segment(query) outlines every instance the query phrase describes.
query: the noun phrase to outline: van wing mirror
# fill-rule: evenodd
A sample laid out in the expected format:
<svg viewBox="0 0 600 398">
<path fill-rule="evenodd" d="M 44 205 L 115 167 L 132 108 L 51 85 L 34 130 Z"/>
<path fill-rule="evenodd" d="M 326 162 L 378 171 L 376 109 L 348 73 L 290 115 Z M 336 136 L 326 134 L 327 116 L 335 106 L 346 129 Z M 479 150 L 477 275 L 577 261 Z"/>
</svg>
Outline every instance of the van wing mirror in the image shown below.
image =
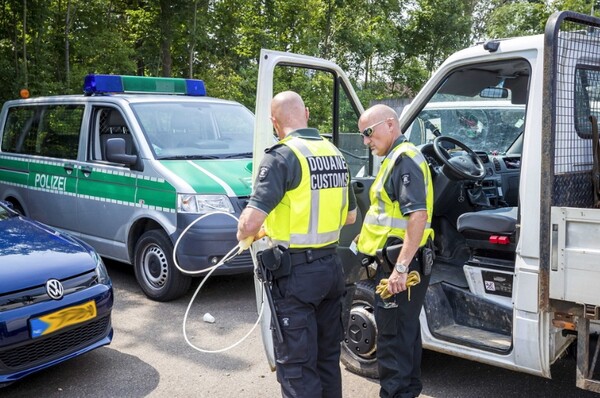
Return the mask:
<svg viewBox="0 0 600 398">
<path fill-rule="evenodd" d="M 106 156 L 107 160 L 111 162 L 124 164 L 129 166 L 134 165 L 137 161 L 137 155 L 131 155 L 126 153 L 126 143 L 124 138 L 116 138 L 109 138 L 106 142 Z"/>
</svg>

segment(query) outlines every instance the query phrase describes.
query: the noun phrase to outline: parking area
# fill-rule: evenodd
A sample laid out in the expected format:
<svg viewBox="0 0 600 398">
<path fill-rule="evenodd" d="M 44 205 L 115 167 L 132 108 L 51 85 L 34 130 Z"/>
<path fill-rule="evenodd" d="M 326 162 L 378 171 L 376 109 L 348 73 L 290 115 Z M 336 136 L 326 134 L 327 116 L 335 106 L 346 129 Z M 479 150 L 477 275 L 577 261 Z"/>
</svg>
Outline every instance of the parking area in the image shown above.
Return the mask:
<svg viewBox="0 0 600 398">
<path fill-rule="evenodd" d="M 2 398 L 42 396 L 50 398 L 111 397 L 250 397 L 280 397 L 278 384 L 266 361 L 259 332 L 255 330 L 247 339 L 235 348 L 224 353 L 212 354 L 197 352 L 186 344 L 182 331 L 182 322 L 186 309 L 195 289 L 174 302 L 160 303 L 148 300 L 137 285 L 131 267 L 117 263 L 107 262 L 108 270 L 113 280 L 115 295 L 115 305 L 113 313 L 114 339 L 112 344 L 33 375 L 0 391 Z M 553 367 L 554 381 L 497 368 L 425 350 L 423 361 L 424 398 L 430 397 L 441 398 L 510 397 L 529 396 L 594 398 L 598 395 L 575 388 L 574 359 L 569 359 Z M 254 298 L 254 287 L 251 275 L 211 277 L 204 286 L 191 310 L 187 333 L 191 341 L 200 348 L 214 350 L 228 346 L 245 335 L 257 319 Z M 344 397 L 378 397 L 378 381 L 361 378 L 343 369 Z M 201 318 L 208 311 L 216 320 L 215 324 L 204 323 Z"/>
</svg>

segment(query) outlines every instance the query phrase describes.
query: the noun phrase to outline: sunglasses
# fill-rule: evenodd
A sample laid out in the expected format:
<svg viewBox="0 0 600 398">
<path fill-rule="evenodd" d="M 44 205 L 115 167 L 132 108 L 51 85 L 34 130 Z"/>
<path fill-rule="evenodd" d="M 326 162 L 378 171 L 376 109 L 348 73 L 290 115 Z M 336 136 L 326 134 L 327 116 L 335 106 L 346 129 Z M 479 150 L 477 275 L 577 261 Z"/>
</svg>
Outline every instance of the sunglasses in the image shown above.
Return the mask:
<svg viewBox="0 0 600 398">
<path fill-rule="evenodd" d="M 372 136 L 374 131 L 374 128 L 381 124 L 382 124 L 388 121 L 390 119 L 388 118 L 387 118 L 370 126 L 366 128 L 361 132 L 359 132 L 359 133 L 368 138 Z"/>
</svg>

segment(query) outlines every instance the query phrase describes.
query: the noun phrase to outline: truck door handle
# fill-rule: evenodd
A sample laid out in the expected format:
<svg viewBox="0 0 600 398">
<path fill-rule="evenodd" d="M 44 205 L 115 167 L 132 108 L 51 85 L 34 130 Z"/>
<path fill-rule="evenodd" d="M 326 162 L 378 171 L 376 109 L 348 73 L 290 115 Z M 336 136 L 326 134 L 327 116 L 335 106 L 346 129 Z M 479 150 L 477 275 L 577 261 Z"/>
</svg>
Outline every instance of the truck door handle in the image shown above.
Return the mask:
<svg viewBox="0 0 600 398">
<path fill-rule="evenodd" d="M 90 175 L 92 171 L 92 168 L 88 166 L 84 166 L 80 168 L 82 172 L 86 177 Z"/>
</svg>

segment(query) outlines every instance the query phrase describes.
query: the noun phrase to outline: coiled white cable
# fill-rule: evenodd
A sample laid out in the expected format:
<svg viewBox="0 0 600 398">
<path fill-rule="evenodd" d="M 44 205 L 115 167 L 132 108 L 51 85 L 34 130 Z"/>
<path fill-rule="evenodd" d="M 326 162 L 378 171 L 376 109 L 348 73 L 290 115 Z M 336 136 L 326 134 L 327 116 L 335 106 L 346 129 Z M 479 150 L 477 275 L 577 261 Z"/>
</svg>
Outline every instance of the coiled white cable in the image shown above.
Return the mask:
<svg viewBox="0 0 600 398">
<path fill-rule="evenodd" d="M 264 305 L 262 305 L 256 321 L 249 331 L 238 341 L 227 347 L 215 350 L 208 350 L 197 347 L 193 343 L 189 341 L 186 330 L 186 325 L 189 312 L 193 303 L 204 284 L 215 270 L 229 260 L 245 250 L 239 243 L 235 246 L 215 265 L 208 268 L 197 271 L 188 271 L 181 268 L 176 258 L 176 253 L 179 243 L 182 238 L 189 230 L 196 223 L 209 215 L 224 214 L 233 218 L 238 222 L 238 218 L 228 213 L 218 211 L 210 213 L 207 213 L 199 217 L 184 229 L 176 241 L 173 250 L 173 261 L 176 268 L 184 274 L 193 275 L 202 274 L 208 272 L 196 290 L 187 307 L 185 313 L 182 326 L 184 338 L 187 344 L 194 349 L 200 352 L 207 353 L 218 353 L 227 351 L 235 347 L 244 341 L 256 328 L 260 322 L 263 313 Z"/>
</svg>

